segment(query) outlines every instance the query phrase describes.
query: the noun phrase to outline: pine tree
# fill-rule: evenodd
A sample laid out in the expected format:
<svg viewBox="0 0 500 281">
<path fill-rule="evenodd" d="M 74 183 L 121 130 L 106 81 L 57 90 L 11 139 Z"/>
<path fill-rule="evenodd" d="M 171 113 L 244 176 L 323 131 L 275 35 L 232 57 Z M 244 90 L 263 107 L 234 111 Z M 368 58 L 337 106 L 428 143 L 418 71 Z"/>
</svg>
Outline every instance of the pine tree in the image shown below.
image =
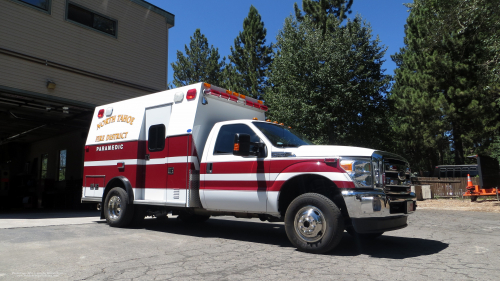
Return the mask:
<svg viewBox="0 0 500 281">
<path fill-rule="evenodd" d="M 305 15 L 311 17 L 312 22 L 319 28 L 323 31 L 323 36 L 328 28 L 335 28 L 337 24 L 341 24 L 343 20 L 347 19 L 347 14 L 351 14 L 351 7 L 353 3 L 353 0 L 302 0 L 302 8 L 304 11 Z M 298 21 L 301 22 L 305 19 L 298 7 L 297 3 L 294 4 L 295 15 Z"/>
<path fill-rule="evenodd" d="M 384 94 L 388 89 L 390 77 L 382 73 L 382 59 L 386 49 L 378 44 L 380 40 L 372 38 L 370 26 L 359 17 L 354 21 L 347 21 L 345 28 L 339 28 L 338 21 L 334 23 L 335 28 L 328 28 L 323 36 L 323 30 L 317 28 L 315 22 L 309 17 L 304 17 L 301 22 L 291 17 L 285 20 L 284 26 L 277 37 L 275 58 L 270 68 L 269 81 L 272 86 L 265 95 L 265 99 L 270 109 L 268 116 L 274 120 L 285 123 L 305 135 L 315 143 L 320 144 L 358 145 L 383 149 L 389 145 L 383 134 L 388 126 L 385 114 L 388 110 Z"/>
<path fill-rule="evenodd" d="M 200 32 L 200 29 L 197 29 L 191 39 L 189 46 L 185 46 L 186 57 L 181 51 L 177 51 L 177 61 L 171 64 L 174 71 L 173 78 L 173 84 L 178 87 L 200 82 L 205 82 L 220 85 L 219 83 L 222 78 L 222 72 L 224 68 L 224 62 L 225 58 L 219 62 L 220 56 L 217 49 L 212 46 L 209 47 L 207 38 Z"/>
<path fill-rule="evenodd" d="M 489 55 L 484 44 L 488 27 L 481 23 L 481 14 L 473 13 L 469 4 L 482 1 L 471 1 L 467 3 L 457 0 L 448 1 L 428 0 L 417 0 L 410 6 L 411 11 L 407 20 L 405 46 L 393 59 L 398 65 L 391 97 L 397 113 L 393 120 L 394 135 L 399 137 L 399 146 L 417 167 L 424 170 L 432 170 L 433 167 L 446 161 L 446 156 L 453 152 L 455 164 L 465 164 L 465 157 L 471 150 L 477 152 L 483 149 L 493 139 L 493 135 L 500 125 L 498 121 L 498 109 L 495 103 L 496 98 L 484 66 L 485 60 Z"/>
<path fill-rule="evenodd" d="M 247 16 L 243 22 L 243 31 L 241 31 L 234 41 L 234 48 L 231 46 L 231 54 L 229 57 L 232 66 L 225 72 L 226 86 L 232 90 L 256 98 L 261 96 L 266 85 L 266 73 L 268 66 L 272 60 L 272 50 L 271 46 L 266 45 L 266 35 L 267 31 L 264 27 L 261 17 L 256 8 L 252 5 Z"/>
</svg>

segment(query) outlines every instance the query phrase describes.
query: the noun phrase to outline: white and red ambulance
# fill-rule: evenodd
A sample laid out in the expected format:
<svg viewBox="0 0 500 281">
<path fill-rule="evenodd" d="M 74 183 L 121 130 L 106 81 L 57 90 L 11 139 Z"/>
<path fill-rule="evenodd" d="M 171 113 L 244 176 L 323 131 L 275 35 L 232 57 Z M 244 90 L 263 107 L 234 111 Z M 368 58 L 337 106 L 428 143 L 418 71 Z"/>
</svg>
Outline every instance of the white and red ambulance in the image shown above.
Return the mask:
<svg viewBox="0 0 500 281">
<path fill-rule="evenodd" d="M 339 242 L 345 230 L 358 237 L 376 237 L 387 231 L 407 227 L 407 215 L 416 209 L 415 194 L 410 191 L 410 172 L 408 162 L 398 155 L 366 148 L 343 146 L 326 146 L 314 145 L 288 127 L 265 119 L 266 106 L 260 101 L 205 83 L 199 83 L 97 107 L 90 128 L 85 148 L 82 202 L 96 202 L 101 204 L 101 215 L 110 226 L 124 227 L 141 221 L 147 215 L 161 216 L 171 213 L 183 221 L 202 222 L 213 216 L 228 215 L 243 218 L 258 218 L 270 221 L 284 221 L 286 232 L 291 242 L 302 251 L 321 253 L 333 249 Z"/>
</svg>

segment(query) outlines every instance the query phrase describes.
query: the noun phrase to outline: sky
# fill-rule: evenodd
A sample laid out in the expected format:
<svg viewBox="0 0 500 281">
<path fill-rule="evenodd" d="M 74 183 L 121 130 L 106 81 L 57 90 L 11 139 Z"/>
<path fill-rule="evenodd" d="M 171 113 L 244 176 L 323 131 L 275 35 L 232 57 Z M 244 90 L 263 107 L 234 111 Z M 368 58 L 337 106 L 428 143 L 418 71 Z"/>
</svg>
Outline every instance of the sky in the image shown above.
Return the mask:
<svg viewBox="0 0 500 281">
<path fill-rule="evenodd" d="M 189 45 L 191 37 L 198 27 L 207 38 L 208 43 L 218 49 L 221 58 L 230 54 L 230 47 L 234 45 L 234 40 L 243 28 L 243 20 L 248 14 L 250 6 L 253 5 L 259 12 L 267 32 L 266 43 L 276 42 L 276 36 L 283 25 L 285 18 L 295 13 L 292 5 L 296 2 L 302 8 L 301 0 L 160 0 L 147 0 L 152 4 L 161 8 L 175 15 L 175 25 L 169 31 L 168 60 L 169 64 L 168 75 L 168 83 L 173 81 L 173 72 L 171 63 L 177 61 L 176 54 L 178 50 L 184 52 L 185 45 Z M 359 14 L 371 25 L 374 38 L 378 35 L 382 44 L 388 47 L 383 66 L 386 70 L 385 74 L 393 75 L 396 67 L 390 56 L 404 46 L 404 26 L 408 15 L 407 8 L 402 5 L 412 0 L 353 0 L 351 17 Z"/>
</svg>

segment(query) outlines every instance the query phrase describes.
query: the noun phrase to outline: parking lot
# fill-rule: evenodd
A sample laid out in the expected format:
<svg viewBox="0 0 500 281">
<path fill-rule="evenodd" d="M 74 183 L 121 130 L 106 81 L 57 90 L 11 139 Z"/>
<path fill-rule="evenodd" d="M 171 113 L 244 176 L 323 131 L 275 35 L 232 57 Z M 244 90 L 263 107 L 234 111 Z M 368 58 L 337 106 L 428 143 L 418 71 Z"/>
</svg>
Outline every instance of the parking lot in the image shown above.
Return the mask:
<svg viewBox="0 0 500 281">
<path fill-rule="evenodd" d="M 314 255 L 296 251 L 288 241 L 282 223 L 270 223 L 252 219 L 238 219 L 226 217 L 212 218 L 204 224 L 185 224 L 172 217 L 166 220 L 148 219 L 143 227 L 134 229 L 109 228 L 103 220 L 98 220 L 98 212 L 15 214 L 0 214 L 0 280 L 216 280 L 334 280 L 498 280 L 500 276 L 498 265 L 500 254 L 500 214 L 456 211 L 420 210 L 410 216 L 409 227 L 388 233 L 374 241 L 359 243 L 345 233 L 340 245 L 331 253 L 324 255 Z"/>
</svg>

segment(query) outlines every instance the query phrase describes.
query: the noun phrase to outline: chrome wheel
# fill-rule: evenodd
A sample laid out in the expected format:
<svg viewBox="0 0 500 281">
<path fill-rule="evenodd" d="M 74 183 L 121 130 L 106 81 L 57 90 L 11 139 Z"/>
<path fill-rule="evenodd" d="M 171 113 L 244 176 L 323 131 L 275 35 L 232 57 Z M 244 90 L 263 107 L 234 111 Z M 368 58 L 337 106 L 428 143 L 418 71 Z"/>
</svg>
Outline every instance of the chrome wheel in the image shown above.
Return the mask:
<svg viewBox="0 0 500 281">
<path fill-rule="evenodd" d="M 121 200 L 119 196 L 112 196 L 109 201 L 108 204 L 108 214 L 110 218 L 114 220 L 118 218 L 120 216 L 121 210 Z"/>
<path fill-rule="evenodd" d="M 295 216 L 294 223 L 294 227 L 296 232 L 301 239 L 306 242 L 312 243 L 320 240 L 324 236 L 327 226 L 327 224 L 323 214 L 319 209 L 313 206 L 305 206 L 298 211 Z"/>
</svg>

